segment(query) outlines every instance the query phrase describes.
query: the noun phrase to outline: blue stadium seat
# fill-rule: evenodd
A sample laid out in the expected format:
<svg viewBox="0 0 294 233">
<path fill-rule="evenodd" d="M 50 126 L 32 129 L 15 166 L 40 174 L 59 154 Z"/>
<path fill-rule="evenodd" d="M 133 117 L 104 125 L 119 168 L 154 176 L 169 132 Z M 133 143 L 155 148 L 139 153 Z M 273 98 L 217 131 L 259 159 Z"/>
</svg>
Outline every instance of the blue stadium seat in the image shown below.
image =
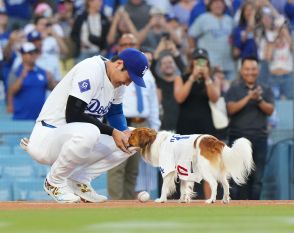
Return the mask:
<svg viewBox="0 0 294 233">
<path fill-rule="evenodd" d="M 29 137 L 35 124 L 35 121 L 29 121 L 19 120 L 15 121 L 10 119 L 10 120 L 1 119 L 0 130 L 0 140 L 2 144 L 5 144 L 11 146 L 19 145 L 19 142 L 22 137 Z"/>
<path fill-rule="evenodd" d="M 0 178 L 23 178 L 32 177 L 36 176 L 36 172 L 34 167 L 34 163 L 32 159 L 28 156 L 26 157 L 6 156 L 4 157 L 0 157 L 0 163 L 2 167 L 2 177 Z"/>
<path fill-rule="evenodd" d="M 96 191 L 98 193 L 105 196 L 108 196 L 107 187 L 107 173 L 104 173 L 102 174 L 94 180 L 91 183 L 92 186 Z"/>
<path fill-rule="evenodd" d="M 41 178 L 45 178 L 48 173 L 50 169 L 50 166 L 39 164 L 37 163 L 34 165 L 37 177 Z"/>
<path fill-rule="evenodd" d="M 277 113 L 278 121 L 277 125 L 277 129 L 284 129 L 286 130 L 293 129 L 294 124 L 293 115 L 293 109 L 294 105 L 293 100 L 279 100 L 281 101 L 276 101 L 275 106 L 276 111 Z"/>
<path fill-rule="evenodd" d="M 29 156 L 27 152 L 20 147 L 19 145 L 15 145 L 13 148 L 13 154 L 18 155 L 25 156 Z"/>
<path fill-rule="evenodd" d="M 12 191 L 12 186 L 10 181 L 4 180 L 0 180 L 0 201 L 11 201 L 13 200 Z"/>
<path fill-rule="evenodd" d="M 0 133 L 5 134 L 10 134 L 19 133 L 17 134 L 26 133 L 30 133 L 32 130 L 35 124 L 35 121 L 27 120 L 2 120 L 0 126 Z"/>
<path fill-rule="evenodd" d="M 14 182 L 13 187 L 13 196 L 15 201 L 37 201 L 52 200 L 43 189 L 43 184 L 44 180 L 42 179 L 31 179 L 33 180 L 22 181 L 18 181 Z"/>
<path fill-rule="evenodd" d="M 13 152 L 11 147 L 7 145 L 0 145 L 0 156 L 6 155 L 7 154 L 11 154 Z"/>
<path fill-rule="evenodd" d="M 16 132 L 12 134 L 5 134 L 7 133 L 1 134 L 1 131 L 0 134 L 1 143 L 6 145 L 12 147 L 12 148 L 19 145 L 20 141 L 23 137 L 29 137 L 30 135 L 30 133 L 29 132 L 25 133 L 18 133 Z"/>
<path fill-rule="evenodd" d="M 11 113 L 3 112 L 1 113 L 0 114 L 0 120 L 3 121 L 4 120 L 5 121 L 13 119 L 12 118 L 12 114 Z"/>
<path fill-rule="evenodd" d="M 31 165 L 23 164 L 25 165 L 18 165 L 6 164 L 2 169 L 2 177 L 4 178 L 8 177 L 13 178 L 17 178 L 34 177 L 35 175 L 35 171 L 33 166 Z"/>
<path fill-rule="evenodd" d="M 7 113 L 7 110 L 6 105 L 4 100 L 0 100 L 0 118 L 1 122 L 3 120 L 10 120 L 12 119 L 12 115 L 11 113 Z"/>
</svg>

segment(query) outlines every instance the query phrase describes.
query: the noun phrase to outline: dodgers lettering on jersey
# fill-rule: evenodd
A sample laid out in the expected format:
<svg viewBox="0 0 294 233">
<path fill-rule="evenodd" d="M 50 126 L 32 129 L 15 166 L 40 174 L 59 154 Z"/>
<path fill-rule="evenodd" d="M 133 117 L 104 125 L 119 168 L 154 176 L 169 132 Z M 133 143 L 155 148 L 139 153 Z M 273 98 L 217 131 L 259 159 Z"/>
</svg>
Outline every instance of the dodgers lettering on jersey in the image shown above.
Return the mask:
<svg viewBox="0 0 294 233">
<path fill-rule="evenodd" d="M 188 139 L 191 137 L 187 135 L 186 136 L 184 135 L 175 134 L 174 136 L 173 134 L 170 140 L 170 142 L 173 142 L 178 141 L 182 139 Z"/>
<path fill-rule="evenodd" d="M 95 116 L 99 118 L 101 118 L 107 114 L 111 106 L 111 102 L 109 102 L 107 106 L 102 106 L 99 100 L 95 99 L 92 99 L 90 103 L 87 107 L 85 111 L 85 113 L 87 113 Z"/>
</svg>

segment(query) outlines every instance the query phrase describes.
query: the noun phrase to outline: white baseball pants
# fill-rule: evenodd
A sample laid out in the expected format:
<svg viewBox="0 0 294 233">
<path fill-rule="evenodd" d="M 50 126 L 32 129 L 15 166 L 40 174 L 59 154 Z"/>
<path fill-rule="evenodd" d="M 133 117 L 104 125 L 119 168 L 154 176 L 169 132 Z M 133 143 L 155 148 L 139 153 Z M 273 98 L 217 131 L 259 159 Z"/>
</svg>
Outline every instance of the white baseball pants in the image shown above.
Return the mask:
<svg viewBox="0 0 294 233">
<path fill-rule="evenodd" d="M 48 175 L 47 176 L 49 183 L 57 187 L 62 187 L 66 185 L 67 177 L 83 183 L 90 183 L 91 181 L 102 173 L 116 166 L 126 160 L 130 155 L 121 151 L 115 144 L 113 138 L 107 135 L 101 134 L 99 129 L 94 124 L 76 122 L 63 125 L 56 128 L 50 128 L 42 125 L 41 122 L 37 122 L 30 137 L 30 141 L 28 147 L 28 152 L 32 157 L 34 159 L 40 163 L 50 165 L 52 166 Z"/>
</svg>

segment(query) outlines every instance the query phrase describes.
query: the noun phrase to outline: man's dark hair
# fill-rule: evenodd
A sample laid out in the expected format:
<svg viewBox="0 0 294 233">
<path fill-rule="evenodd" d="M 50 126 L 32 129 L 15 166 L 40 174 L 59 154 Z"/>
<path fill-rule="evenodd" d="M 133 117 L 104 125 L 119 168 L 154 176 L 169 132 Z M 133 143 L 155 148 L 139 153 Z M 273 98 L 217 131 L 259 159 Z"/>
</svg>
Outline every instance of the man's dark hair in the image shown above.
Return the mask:
<svg viewBox="0 0 294 233">
<path fill-rule="evenodd" d="M 145 53 L 149 53 L 153 54 L 154 53 L 154 49 L 150 48 L 152 47 L 142 46 L 140 49 L 141 52 Z"/>
<path fill-rule="evenodd" d="M 242 57 L 241 64 L 242 65 L 243 65 L 245 61 L 249 60 L 252 61 L 256 61 L 259 65 L 259 61 L 257 57 L 253 55 L 249 55 L 251 56 L 247 56 L 243 58 Z"/>
<path fill-rule="evenodd" d="M 110 60 L 112 62 L 114 62 L 118 60 L 123 60 L 118 56 L 117 55 L 113 56 Z M 126 70 L 126 68 L 124 65 L 122 71 Z"/>
<path fill-rule="evenodd" d="M 114 56 L 109 60 L 112 62 L 116 62 L 114 61 L 120 60 L 119 56 L 116 55 Z"/>
<path fill-rule="evenodd" d="M 41 19 L 46 19 L 46 17 L 42 16 L 38 16 L 34 18 L 34 22 L 35 26 Z"/>
</svg>

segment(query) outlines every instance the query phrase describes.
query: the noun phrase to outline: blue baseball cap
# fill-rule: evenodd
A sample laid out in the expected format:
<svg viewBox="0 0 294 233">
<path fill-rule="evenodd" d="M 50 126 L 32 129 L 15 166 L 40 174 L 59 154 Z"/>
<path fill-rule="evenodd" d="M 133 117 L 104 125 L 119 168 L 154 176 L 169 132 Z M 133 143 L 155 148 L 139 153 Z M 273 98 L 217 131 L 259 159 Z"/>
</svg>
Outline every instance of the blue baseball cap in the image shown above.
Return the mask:
<svg viewBox="0 0 294 233">
<path fill-rule="evenodd" d="M 124 63 L 124 65 L 132 81 L 137 85 L 142 87 L 146 87 L 143 77 L 145 73 L 148 68 L 148 61 L 146 56 L 140 51 L 136 49 L 132 48 L 128 48 L 119 53 L 118 56 Z"/>
<path fill-rule="evenodd" d="M 27 35 L 27 39 L 30 43 L 31 42 L 38 40 L 41 40 L 42 38 L 40 32 L 39 32 L 35 30 L 34 30 Z"/>
</svg>

